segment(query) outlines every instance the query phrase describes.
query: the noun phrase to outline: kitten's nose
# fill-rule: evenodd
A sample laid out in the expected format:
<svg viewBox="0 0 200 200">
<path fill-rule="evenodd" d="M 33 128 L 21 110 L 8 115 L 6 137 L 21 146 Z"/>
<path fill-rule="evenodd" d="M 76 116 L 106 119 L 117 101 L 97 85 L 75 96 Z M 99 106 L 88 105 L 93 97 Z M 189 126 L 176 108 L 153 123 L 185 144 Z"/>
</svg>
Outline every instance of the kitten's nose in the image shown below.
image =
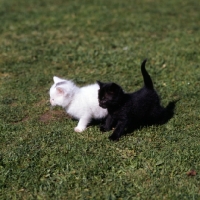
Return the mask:
<svg viewBox="0 0 200 200">
<path fill-rule="evenodd" d="M 103 105 L 105 105 L 106 101 L 102 100 L 101 103 Z"/>
</svg>

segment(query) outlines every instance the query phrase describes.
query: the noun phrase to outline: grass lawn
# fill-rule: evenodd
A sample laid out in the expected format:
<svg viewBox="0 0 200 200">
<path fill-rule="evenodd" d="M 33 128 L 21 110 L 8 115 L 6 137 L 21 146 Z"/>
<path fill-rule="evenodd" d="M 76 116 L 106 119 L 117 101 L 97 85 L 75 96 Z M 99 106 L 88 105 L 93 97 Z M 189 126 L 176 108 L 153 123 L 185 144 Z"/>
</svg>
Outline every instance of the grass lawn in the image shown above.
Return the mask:
<svg viewBox="0 0 200 200">
<path fill-rule="evenodd" d="M 147 199 L 200 199 L 200 47 L 200 2 L 196 0 L 131 0 L 55 0 L 0 0 L 0 159 L 0 199 L 70 199 L 108 199 L 112 200 Z M 140 72 L 140 63 L 145 58 L 149 58 L 146 67 L 154 82 L 155 87 L 160 95 L 164 106 L 171 101 L 181 99 L 177 102 L 174 116 L 166 125 L 145 127 L 121 138 L 118 142 L 112 142 L 107 139 L 111 132 L 101 134 L 98 125 L 88 127 L 83 133 L 75 133 L 74 128 L 77 123 L 66 114 L 62 108 L 56 107 L 53 111 L 50 107 L 48 90 L 53 83 L 52 77 L 55 75 L 75 81 L 77 85 L 81 86 L 93 83 L 97 80 L 117 82 L 128 92 L 134 91 L 140 88 L 143 84 L 142 76 Z"/>
</svg>

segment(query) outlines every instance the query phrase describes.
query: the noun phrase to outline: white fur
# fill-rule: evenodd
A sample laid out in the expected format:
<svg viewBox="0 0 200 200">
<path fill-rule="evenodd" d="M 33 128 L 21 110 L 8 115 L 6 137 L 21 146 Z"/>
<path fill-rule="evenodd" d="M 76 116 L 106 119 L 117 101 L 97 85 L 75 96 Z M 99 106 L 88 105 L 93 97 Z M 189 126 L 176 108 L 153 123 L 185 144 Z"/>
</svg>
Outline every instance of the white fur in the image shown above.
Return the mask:
<svg viewBox="0 0 200 200">
<path fill-rule="evenodd" d="M 81 132 L 85 130 L 88 124 L 91 120 L 92 118 L 96 119 L 100 119 L 105 117 L 107 114 L 107 109 L 104 109 L 99 106 L 98 97 L 99 84 L 94 84 L 86 86 L 79 88 L 71 81 L 59 78 L 55 76 L 53 77 L 54 83 L 50 89 L 50 102 L 52 106 L 57 106 L 55 105 L 61 106 L 65 109 L 68 114 L 75 118 L 79 120 L 78 125 L 73 129 L 77 132 Z"/>
</svg>

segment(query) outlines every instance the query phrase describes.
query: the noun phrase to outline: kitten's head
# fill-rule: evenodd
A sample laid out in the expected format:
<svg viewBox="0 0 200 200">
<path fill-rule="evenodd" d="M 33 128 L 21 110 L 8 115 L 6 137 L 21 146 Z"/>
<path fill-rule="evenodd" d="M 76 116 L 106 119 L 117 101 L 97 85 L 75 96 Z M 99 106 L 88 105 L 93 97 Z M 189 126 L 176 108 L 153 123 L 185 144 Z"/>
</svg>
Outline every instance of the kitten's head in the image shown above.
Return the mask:
<svg viewBox="0 0 200 200">
<path fill-rule="evenodd" d="M 75 84 L 71 81 L 59 78 L 59 77 L 54 76 L 53 78 L 54 82 L 50 89 L 50 102 L 52 106 L 56 106 L 56 105 L 64 107 L 67 107 L 71 101 L 76 89 L 76 88 Z"/>
<path fill-rule="evenodd" d="M 121 87 L 115 83 L 103 83 L 99 81 L 97 81 L 98 84 L 100 88 L 98 94 L 99 106 L 103 108 L 108 108 L 117 107 L 121 104 L 124 92 L 123 91 Z"/>
</svg>

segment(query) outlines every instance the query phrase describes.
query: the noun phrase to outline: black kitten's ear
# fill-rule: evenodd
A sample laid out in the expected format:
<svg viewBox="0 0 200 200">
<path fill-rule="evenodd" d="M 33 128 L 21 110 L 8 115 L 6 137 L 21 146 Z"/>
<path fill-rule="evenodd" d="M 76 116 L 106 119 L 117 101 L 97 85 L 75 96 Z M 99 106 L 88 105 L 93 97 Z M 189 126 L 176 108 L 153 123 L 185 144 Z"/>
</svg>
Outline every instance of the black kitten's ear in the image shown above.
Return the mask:
<svg viewBox="0 0 200 200">
<path fill-rule="evenodd" d="M 103 83 L 97 80 L 98 81 L 96 81 L 100 88 L 103 86 Z"/>
</svg>

